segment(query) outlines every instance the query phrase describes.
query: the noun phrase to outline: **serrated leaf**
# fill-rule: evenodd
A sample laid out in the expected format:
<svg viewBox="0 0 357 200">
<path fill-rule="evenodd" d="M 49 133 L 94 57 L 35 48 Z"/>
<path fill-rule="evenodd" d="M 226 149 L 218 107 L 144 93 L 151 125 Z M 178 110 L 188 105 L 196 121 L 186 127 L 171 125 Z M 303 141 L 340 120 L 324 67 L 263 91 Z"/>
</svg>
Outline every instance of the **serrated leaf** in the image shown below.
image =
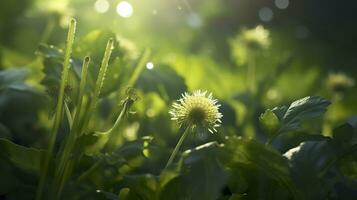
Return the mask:
<svg viewBox="0 0 357 200">
<path fill-rule="evenodd" d="M 293 102 L 288 108 L 281 119 L 281 125 L 279 129 L 279 133 L 280 133 L 297 130 L 301 125 L 302 121 L 316 117 L 322 114 L 327 110 L 327 106 L 330 105 L 330 102 L 323 98 L 314 96 L 310 96 L 303 98 Z"/>
</svg>

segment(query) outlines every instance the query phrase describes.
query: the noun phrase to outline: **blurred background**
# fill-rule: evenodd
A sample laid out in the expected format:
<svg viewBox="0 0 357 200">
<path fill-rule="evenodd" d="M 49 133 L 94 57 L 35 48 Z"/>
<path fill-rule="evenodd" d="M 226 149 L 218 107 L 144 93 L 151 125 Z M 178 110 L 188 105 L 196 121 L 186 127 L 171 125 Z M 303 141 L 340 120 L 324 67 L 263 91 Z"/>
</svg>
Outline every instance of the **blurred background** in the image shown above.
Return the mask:
<svg viewBox="0 0 357 200">
<path fill-rule="evenodd" d="M 324 118 L 317 123 L 312 122 L 308 127 L 327 135 L 331 134 L 332 127 L 348 119 L 357 112 L 357 90 L 355 86 L 357 75 L 357 1 L 321 0 L 126 0 L 0 0 L 0 69 L 4 70 L 9 69 L 28 70 L 26 77 L 16 76 L 37 92 L 31 93 L 17 93 L 10 90 L 1 90 L 8 95 L 2 95 L 0 101 L 0 114 L 1 128 L 11 133 L 14 140 L 27 145 L 37 143 L 37 137 L 29 136 L 28 131 L 40 135 L 50 127 L 47 116 L 50 105 L 44 109 L 44 105 L 48 104 L 46 100 L 40 100 L 46 91 L 43 87 L 43 58 L 39 57 L 41 53 L 40 44 L 54 45 L 60 49 L 64 47 L 69 17 L 74 17 L 78 20 L 74 56 L 81 60 L 85 55 L 89 54 L 100 59 L 105 45 L 104 39 L 109 35 L 115 35 L 119 44 L 120 65 L 117 76 L 125 80 L 125 71 L 130 71 L 131 63 L 135 63 L 146 48 L 152 50 L 149 59 L 144 63 L 145 68 L 135 85 L 139 90 L 140 98 L 134 109 L 137 113 L 130 118 L 124 137 L 128 140 L 134 139 L 141 135 L 151 135 L 160 134 L 158 142 L 175 144 L 177 128 L 170 120 L 167 110 L 173 101 L 179 97 L 181 92 L 199 89 L 207 90 L 220 100 L 224 117 L 222 131 L 226 135 L 235 134 L 261 138 L 258 117 L 266 109 L 281 105 L 288 105 L 294 100 L 311 95 L 323 96 L 333 102 Z M 111 101 L 109 96 L 107 101 L 103 100 L 101 114 L 103 120 L 115 115 L 110 113 L 118 103 Z M 108 95 L 121 88 L 121 81 L 106 84 L 115 89 L 108 89 Z M 12 81 L 12 88 L 17 88 L 18 81 Z M 4 88 L 5 77 L 12 78 L 2 72 Z M 107 127 L 104 122 L 96 126 Z M 205 135 L 198 140 L 206 140 Z"/>
</svg>

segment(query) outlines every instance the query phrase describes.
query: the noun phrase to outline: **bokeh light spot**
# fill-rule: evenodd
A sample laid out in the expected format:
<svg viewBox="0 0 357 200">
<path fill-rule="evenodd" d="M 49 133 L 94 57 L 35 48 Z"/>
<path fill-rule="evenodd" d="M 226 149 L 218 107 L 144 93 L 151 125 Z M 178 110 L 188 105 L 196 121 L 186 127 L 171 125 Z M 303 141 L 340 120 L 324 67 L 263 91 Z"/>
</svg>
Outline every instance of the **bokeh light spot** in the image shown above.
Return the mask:
<svg viewBox="0 0 357 200">
<path fill-rule="evenodd" d="M 146 64 L 146 68 L 150 70 L 154 68 L 154 64 L 152 62 L 149 62 Z"/>
<path fill-rule="evenodd" d="M 108 11 L 109 10 L 109 6 L 110 6 L 108 1 L 106 0 L 97 0 L 94 5 L 95 10 L 99 13 L 104 13 Z"/>
<path fill-rule="evenodd" d="M 273 12 L 270 8 L 264 7 L 265 8 L 261 8 L 259 11 L 259 18 L 264 22 L 268 22 L 272 20 L 273 18 Z"/>
<path fill-rule="evenodd" d="M 277 8 L 281 9 L 285 9 L 288 8 L 289 4 L 289 0 L 275 0 L 275 4 Z"/>
<path fill-rule="evenodd" d="M 195 13 L 193 13 L 189 15 L 187 19 L 187 22 L 190 27 L 197 28 L 201 27 L 203 24 L 202 18 L 197 14 Z"/>
<path fill-rule="evenodd" d="M 127 18 L 131 17 L 133 13 L 133 8 L 131 4 L 126 1 L 122 1 L 117 5 L 116 10 L 119 16 L 120 15 L 122 17 Z"/>
</svg>

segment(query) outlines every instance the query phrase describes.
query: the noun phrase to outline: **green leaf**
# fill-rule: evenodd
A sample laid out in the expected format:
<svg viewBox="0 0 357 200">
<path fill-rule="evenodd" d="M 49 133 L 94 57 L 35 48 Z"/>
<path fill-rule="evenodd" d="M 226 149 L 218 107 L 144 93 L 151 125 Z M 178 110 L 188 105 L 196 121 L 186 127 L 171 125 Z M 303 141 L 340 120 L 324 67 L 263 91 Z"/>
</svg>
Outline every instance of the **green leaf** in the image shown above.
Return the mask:
<svg viewBox="0 0 357 200">
<path fill-rule="evenodd" d="M 210 142 L 192 149 L 185 151 L 180 162 L 182 164 L 180 174 L 176 176 L 174 175 L 161 189 L 160 199 L 203 199 L 210 200 L 217 199 L 219 196 L 221 191 L 226 184 L 227 178 L 227 174 L 218 159 L 220 146 L 217 142 Z"/>
<path fill-rule="evenodd" d="M 25 91 L 30 92 L 37 93 L 34 89 L 26 84 L 25 85 L 25 80 L 28 74 L 28 69 L 24 68 L 21 68 L 17 69 L 12 69 L 0 71 L 0 92 L 3 92 L 7 90 Z"/>
<path fill-rule="evenodd" d="M 301 125 L 301 123 L 305 120 L 313 118 L 319 116 L 325 112 L 330 102 L 320 97 L 313 96 L 309 96 L 304 98 L 303 98 L 293 102 L 288 108 L 284 114 L 283 116 L 281 112 L 285 109 L 277 109 L 275 110 L 279 110 L 279 114 L 274 113 L 278 116 L 278 117 L 282 115 L 280 124 L 279 133 L 280 133 L 297 130 Z"/>
<path fill-rule="evenodd" d="M 226 167 L 230 170 L 230 189 L 232 193 L 247 193 L 248 196 L 253 199 L 265 198 L 274 199 L 283 199 L 290 198 L 299 199 L 300 196 L 291 178 L 287 159 L 282 156 L 281 154 L 271 147 L 260 143 L 254 140 L 243 139 L 239 137 L 231 137 L 226 139 L 221 158 Z"/>
<path fill-rule="evenodd" d="M 52 45 L 42 44 L 40 44 L 37 49 L 35 53 L 35 54 L 44 58 L 55 58 L 60 60 L 63 61 L 63 51 L 60 49 Z"/>
<path fill-rule="evenodd" d="M 279 127 L 279 120 L 277 116 L 276 116 L 272 110 L 268 109 L 264 112 L 264 113 L 260 115 L 259 119 L 260 123 L 267 131 L 270 135 L 274 135 L 277 134 L 277 131 Z"/>
<path fill-rule="evenodd" d="M 330 199 L 329 194 L 332 192 L 333 186 L 336 182 L 335 177 L 331 177 L 334 164 L 336 160 L 336 155 L 334 150 L 330 144 L 329 139 L 325 139 L 318 141 L 309 141 L 301 143 L 299 146 L 289 150 L 289 151 L 284 154 L 287 158 L 289 158 L 292 169 L 292 175 L 297 186 L 303 195 L 304 199 Z M 328 175 L 331 178 L 327 178 Z"/>
<path fill-rule="evenodd" d="M 20 145 L 18 145 L 8 140 L 4 139 L 0 139 L 0 156 L 1 158 L 9 160 L 12 164 L 19 168 L 31 173 L 38 174 L 40 173 L 41 168 L 41 164 L 44 153 L 44 151 L 38 149 L 25 147 Z"/>
<path fill-rule="evenodd" d="M 333 141 L 337 151 L 343 154 L 344 152 L 348 152 L 350 148 L 351 148 L 355 145 L 357 145 L 357 129 L 348 123 L 341 125 L 333 130 Z"/>
<path fill-rule="evenodd" d="M 52 98 L 53 102 L 53 107 L 55 107 L 59 90 L 63 65 L 64 57 L 63 51 L 55 46 L 42 44 L 38 48 L 36 52 L 37 55 L 43 58 L 43 69 L 44 77 L 40 83 L 46 87 L 46 91 Z M 80 73 L 82 64 L 81 60 L 75 58 L 71 58 L 70 63 L 70 67 L 69 71 L 68 78 L 65 88 L 65 100 L 69 103 L 76 99 L 77 92 L 76 91 L 79 85 Z"/>
</svg>

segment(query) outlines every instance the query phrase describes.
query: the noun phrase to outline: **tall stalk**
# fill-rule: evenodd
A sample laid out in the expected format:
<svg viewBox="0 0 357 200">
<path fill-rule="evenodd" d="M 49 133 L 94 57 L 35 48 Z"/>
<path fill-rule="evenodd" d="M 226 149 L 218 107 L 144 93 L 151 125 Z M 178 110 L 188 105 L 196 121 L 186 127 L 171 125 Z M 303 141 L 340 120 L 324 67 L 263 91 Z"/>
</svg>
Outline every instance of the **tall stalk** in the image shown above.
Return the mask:
<svg viewBox="0 0 357 200">
<path fill-rule="evenodd" d="M 80 125 L 81 120 L 80 119 L 80 115 L 82 112 L 82 107 L 84 95 L 84 91 L 87 78 L 88 67 L 90 62 L 90 58 L 89 57 L 85 57 L 82 67 L 81 77 L 79 89 L 78 98 L 76 109 L 74 113 L 73 121 L 73 125 L 71 127 L 70 132 L 67 139 L 60 158 L 58 167 L 56 171 L 55 178 L 55 183 L 54 188 L 57 188 L 58 185 L 63 185 L 66 180 L 65 179 L 64 172 L 67 165 L 70 160 L 70 153 L 72 152 L 75 141 L 78 134 L 78 128 Z M 58 187 L 58 194 L 59 196 L 63 187 Z"/>
<path fill-rule="evenodd" d="M 187 136 L 190 131 L 189 130 L 191 126 L 187 126 L 185 129 L 181 129 L 184 130 L 184 131 L 175 147 L 165 167 L 165 169 L 169 167 L 171 165 L 175 158 L 179 150 L 182 145 L 183 142 Z"/>
<path fill-rule="evenodd" d="M 88 110 L 85 115 L 84 118 L 83 124 L 81 128 L 81 132 L 88 128 L 87 126 L 94 111 L 97 105 L 104 82 L 107 69 L 109 61 L 112 51 L 114 43 L 114 42 L 113 38 L 110 38 L 107 43 L 107 44 L 102 61 L 98 76 L 96 82 L 94 91 Z"/>
<path fill-rule="evenodd" d="M 42 171 L 39 184 L 37 191 L 36 198 L 37 200 L 41 200 L 44 192 L 44 187 L 48 174 L 49 166 L 50 162 L 53 157 L 53 152 L 58 131 L 63 113 L 64 90 L 68 78 L 68 74 L 70 66 L 70 60 L 75 33 L 76 27 L 76 19 L 71 19 L 69 24 L 69 28 L 67 37 L 64 57 L 63 68 L 62 72 L 60 85 L 56 108 L 56 112 L 54 117 L 54 121 L 50 137 L 49 145 L 45 155 Z"/>
<path fill-rule="evenodd" d="M 85 113 L 83 116 L 83 121 L 77 118 L 82 114 L 82 104 L 79 105 L 75 116 L 79 116 L 74 120 L 75 126 L 74 124 L 69 135 L 67 145 L 64 149 L 62 158 L 60 162 L 60 165 L 57 171 L 56 176 L 57 190 L 56 195 L 56 199 L 60 199 L 63 188 L 67 180 L 72 173 L 73 163 L 74 161 L 70 159 L 70 154 L 73 149 L 75 143 L 76 137 L 80 136 L 85 131 L 87 131 L 89 122 L 98 102 L 102 88 L 104 83 L 105 77 L 114 43 L 113 38 L 110 38 L 107 43 L 103 58 L 101 64 L 98 75 L 93 95 L 89 105 L 89 109 Z M 80 98 L 83 98 L 85 82 L 81 82 L 80 85 L 80 94 L 81 94 Z M 83 73 L 85 76 L 87 73 L 87 69 Z M 83 99 L 78 102 L 82 103 Z"/>
</svg>

